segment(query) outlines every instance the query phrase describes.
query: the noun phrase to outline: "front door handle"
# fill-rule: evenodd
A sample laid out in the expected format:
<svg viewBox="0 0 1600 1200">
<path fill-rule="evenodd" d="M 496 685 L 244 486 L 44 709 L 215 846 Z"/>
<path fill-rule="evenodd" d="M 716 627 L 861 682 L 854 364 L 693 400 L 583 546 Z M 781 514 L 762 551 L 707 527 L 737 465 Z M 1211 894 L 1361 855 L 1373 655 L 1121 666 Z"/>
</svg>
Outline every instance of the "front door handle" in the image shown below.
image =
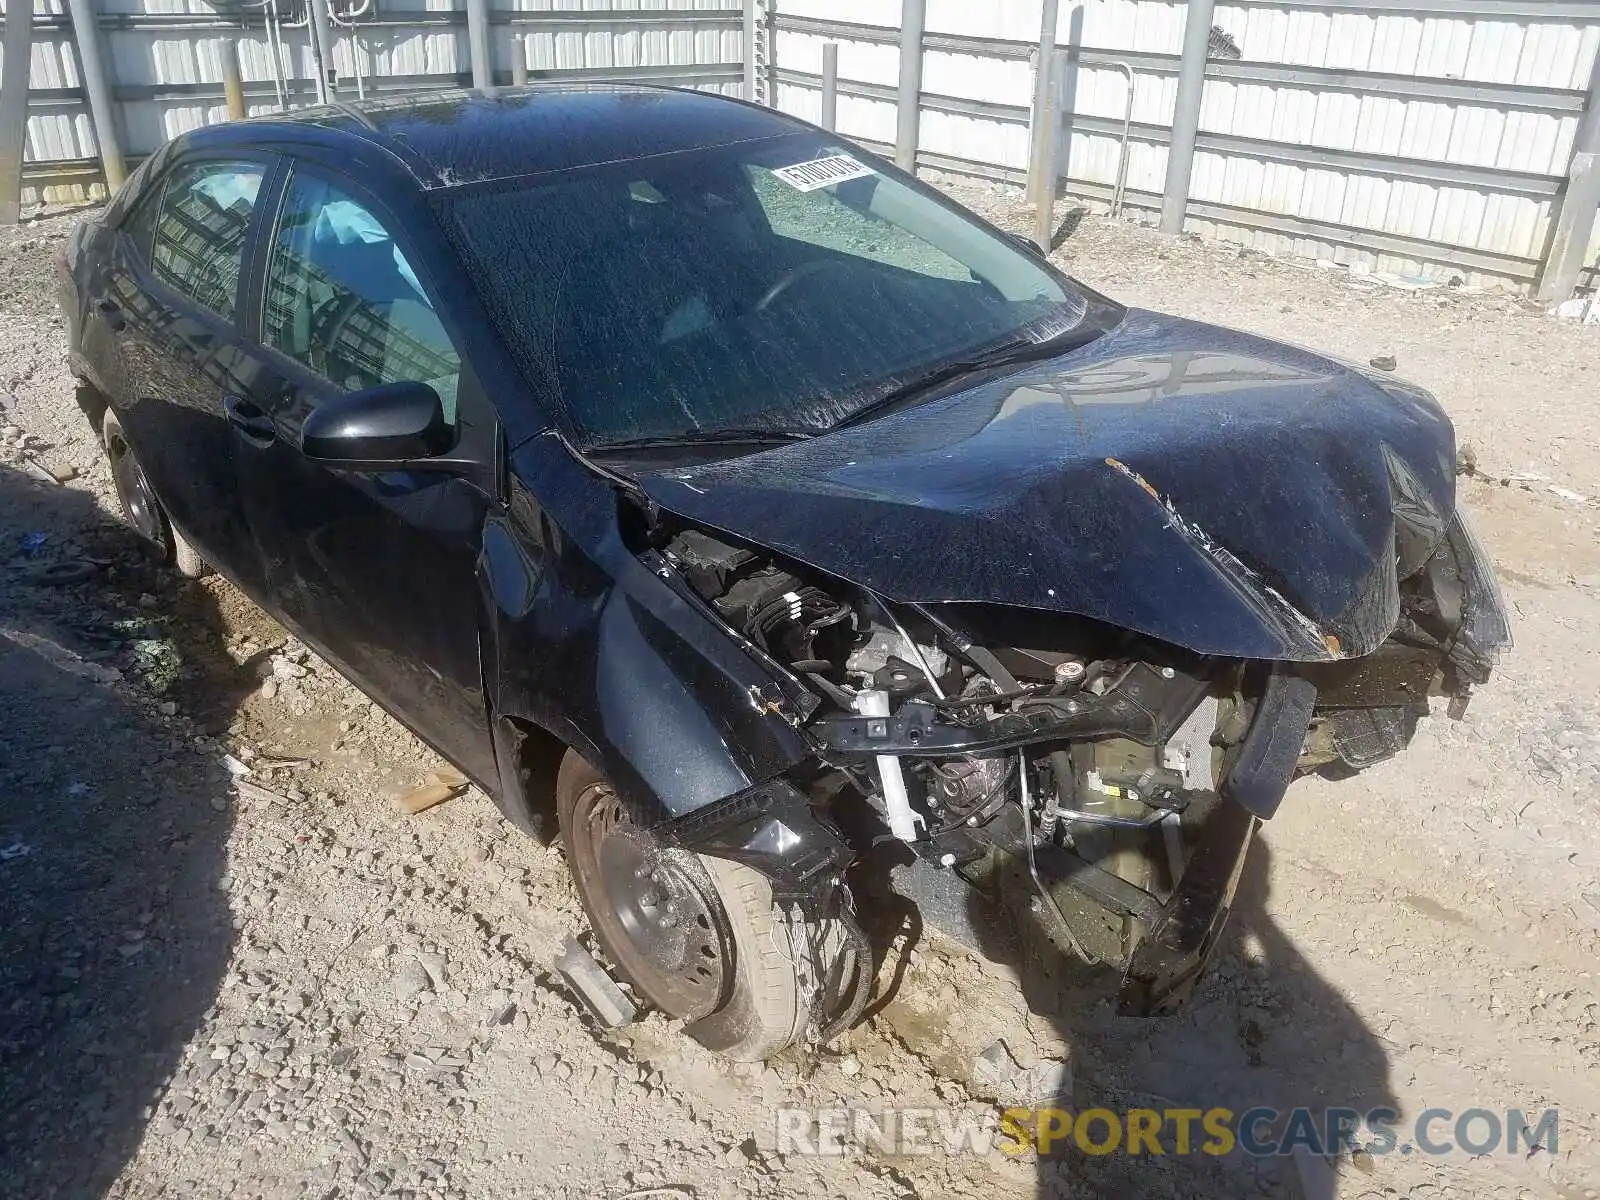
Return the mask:
<svg viewBox="0 0 1600 1200">
<path fill-rule="evenodd" d="M 118 303 L 110 298 L 101 298 L 95 302 L 94 306 L 108 326 L 114 331 L 120 331 L 126 327 L 126 320 Z"/>
<path fill-rule="evenodd" d="M 251 444 L 264 447 L 273 444 L 276 439 L 276 427 L 264 410 L 248 399 L 237 395 L 229 395 L 224 398 L 223 407 L 230 424 Z"/>
</svg>

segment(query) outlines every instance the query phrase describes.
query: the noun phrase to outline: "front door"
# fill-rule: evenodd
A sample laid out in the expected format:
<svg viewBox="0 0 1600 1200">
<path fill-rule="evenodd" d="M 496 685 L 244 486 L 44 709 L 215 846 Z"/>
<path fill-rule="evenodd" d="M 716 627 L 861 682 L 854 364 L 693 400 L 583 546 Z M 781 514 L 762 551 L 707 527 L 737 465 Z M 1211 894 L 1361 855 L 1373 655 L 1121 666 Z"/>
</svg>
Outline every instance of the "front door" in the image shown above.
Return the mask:
<svg viewBox="0 0 1600 1200">
<path fill-rule="evenodd" d="M 474 574 L 489 497 L 469 473 L 453 470 L 368 471 L 311 461 L 300 450 L 304 418 L 320 404 L 384 383 L 421 380 L 438 391 L 460 446 L 491 456 L 498 435 L 491 411 L 406 251 L 399 224 L 353 182 L 319 167 L 296 162 L 288 173 L 266 254 L 261 296 L 259 365 L 249 390 L 230 400 L 237 430 L 235 451 L 247 514 L 265 561 L 272 604 L 288 622 L 416 731 L 482 782 L 494 779 L 494 763 L 483 694 L 479 646 L 481 604 Z"/>
</svg>

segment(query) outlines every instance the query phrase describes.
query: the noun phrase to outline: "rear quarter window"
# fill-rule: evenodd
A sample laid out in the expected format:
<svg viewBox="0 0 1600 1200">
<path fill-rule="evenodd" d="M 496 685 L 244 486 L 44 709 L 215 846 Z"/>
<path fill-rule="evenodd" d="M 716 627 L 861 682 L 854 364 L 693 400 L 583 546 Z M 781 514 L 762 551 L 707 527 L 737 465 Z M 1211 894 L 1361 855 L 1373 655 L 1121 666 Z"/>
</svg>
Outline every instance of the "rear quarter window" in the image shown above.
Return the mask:
<svg viewBox="0 0 1600 1200">
<path fill-rule="evenodd" d="M 157 224 L 164 181 L 157 181 L 137 203 L 135 207 L 122 224 L 122 231 L 139 259 L 147 265 L 151 261 L 155 230 Z"/>
</svg>

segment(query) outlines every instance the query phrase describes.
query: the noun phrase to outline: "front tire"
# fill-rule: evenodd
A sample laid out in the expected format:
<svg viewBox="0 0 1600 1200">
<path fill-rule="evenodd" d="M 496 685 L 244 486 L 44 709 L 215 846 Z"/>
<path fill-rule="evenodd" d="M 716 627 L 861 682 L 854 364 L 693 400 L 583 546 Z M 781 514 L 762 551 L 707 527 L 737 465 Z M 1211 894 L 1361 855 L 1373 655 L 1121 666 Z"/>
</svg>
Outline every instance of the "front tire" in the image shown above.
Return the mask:
<svg viewBox="0 0 1600 1200">
<path fill-rule="evenodd" d="M 605 778 L 577 754 L 567 753 L 556 781 L 558 816 L 575 884 L 596 937 L 607 956 L 640 996 L 670 1016 L 686 1020 L 685 1031 L 710 1050 L 737 1061 L 766 1061 L 801 1037 L 808 1013 L 790 949 L 787 921 L 774 909 L 769 881 L 750 867 L 673 848 L 635 823 Z"/>
<path fill-rule="evenodd" d="M 114 411 L 108 408 L 104 414 L 101 426 L 101 439 L 107 455 L 115 487 L 125 520 L 155 549 L 163 564 L 172 566 L 179 574 L 191 579 L 203 577 L 210 570 L 198 553 L 171 524 L 154 493 Z"/>
</svg>

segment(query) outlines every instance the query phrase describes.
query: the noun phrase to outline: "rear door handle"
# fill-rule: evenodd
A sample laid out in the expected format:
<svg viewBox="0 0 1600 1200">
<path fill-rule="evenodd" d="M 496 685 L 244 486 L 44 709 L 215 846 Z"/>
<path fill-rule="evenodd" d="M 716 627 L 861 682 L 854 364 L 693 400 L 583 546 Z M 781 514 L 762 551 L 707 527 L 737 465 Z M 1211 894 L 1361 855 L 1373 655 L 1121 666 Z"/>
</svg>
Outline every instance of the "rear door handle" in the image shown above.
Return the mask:
<svg viewBox="0 0 1600 1200">
<path fill-rule="evenodd" d="M 250 400 L 237 395 L 227 395 L 222 404 L 230 424 L 251 444 L 264 447 L 273 444 L 276 439 L 276 427 L 264 410 Z"/>
<path fill-rule="evenodd" d="M 114 300 L 107 298 L 102 298 L 94 302 L 94 307 L 112 330 L 119 331 L 125 328 L 126 320 L 119 305 Z"/>
</svg>

